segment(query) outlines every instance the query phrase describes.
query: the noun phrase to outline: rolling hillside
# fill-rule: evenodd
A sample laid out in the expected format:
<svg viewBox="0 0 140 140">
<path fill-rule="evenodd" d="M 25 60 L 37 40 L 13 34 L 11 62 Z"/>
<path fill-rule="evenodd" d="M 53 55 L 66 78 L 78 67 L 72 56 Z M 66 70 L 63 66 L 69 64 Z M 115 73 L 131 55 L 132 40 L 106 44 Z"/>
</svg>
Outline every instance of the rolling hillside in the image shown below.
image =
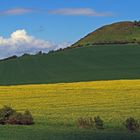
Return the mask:
<svg viewBox="0 0 140 140">
<path fill-rule="evenodd" d="M 83 38 L 74 44 L 73 43 L 72 47 L 76 47 L 87 46 L 95 44 L 115 44 L 113 43 L 119 44 L 136 43 L 136 42 L 139 43 L 140 41 L 140 22 L 134 21 L 136 22 L 132 22 L 126 21 L 127 22 L 123 22 L 113 23 L 114 24 L 104 26 L 87 35 L 87 36 Z"/>
<path fill-rule="evenodd" d="M 98 45 L 91 47 L 84 47 L 67 49 L 63 51 L 60 51 L 46 55 L 46 54 L 31 56 L 24 56 L 19 58 L 9 59 L 11 60 L 0 61 L 0 85 L 5 85 L 28 84 L 36 84 L 68 82 L 86 81 L 103 80 L 126 79 L 140 79 L 140 45 Z"/>
</svg>

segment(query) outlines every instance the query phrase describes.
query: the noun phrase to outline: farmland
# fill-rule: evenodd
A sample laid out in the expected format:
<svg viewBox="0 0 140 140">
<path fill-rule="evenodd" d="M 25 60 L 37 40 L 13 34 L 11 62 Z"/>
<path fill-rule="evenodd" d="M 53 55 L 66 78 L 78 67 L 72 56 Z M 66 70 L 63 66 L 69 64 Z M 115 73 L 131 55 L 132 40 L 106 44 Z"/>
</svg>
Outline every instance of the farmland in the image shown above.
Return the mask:
<svg viewBox="0 0 140 140">
<path fill-rule="evenodd" d="M 31 84 L 66 83 L 76 82 L 89 81 L 113 80 L 128 79 L 140 79 L 140 45 L 136 44 L 126 44 L 124 45 L 97 45 L 88 47 L 72 48 L 61 51 L 56 52 L 47 54 L 39 54 L 34 56 L 30 55 L 4 61 L 0 61 L 0 85 L 12 85 Z"/>
<path fill-rule="evenodd" d="M 131 134 L 127 133 L 127 130 L 123 127 L 122 123 L 126 118 L 131 116 L 136 118 L 136 119 L 140 120 L 140 84 L 140 80 L 115 80 L 113 81 L 84 82 L 75 83 L 59 84 L 26 85 L 12 86 L 0 86 L 0 108 L 4 105 L 8 105 L 12 107 L 21 112 L 28 108 L 31 111 L 35 119 L 36 124 L 32 126 L 24 127 L 26 126 L 0 126 L 0 139 L 9 140 L 18 140 L 37 139 L 41 138 L 41 140 L 50 139 L 56 139 L 60 140 L 65 139 L 70 139 L 74 140 L 79 139 L 87 139 L 85 140 L 91 139 L 97 136 L 100 139 L 112 137 L 116 138 L 129 138 L 140 139 L 140 134 Z M 96 130 L 79 130 L 76 126 L 76 122 L 77 118 L 82 117 L 93 117 L 98 115 L 101 116 L 105 123 L 105 130 L 99 132 Z"/>
</svg>

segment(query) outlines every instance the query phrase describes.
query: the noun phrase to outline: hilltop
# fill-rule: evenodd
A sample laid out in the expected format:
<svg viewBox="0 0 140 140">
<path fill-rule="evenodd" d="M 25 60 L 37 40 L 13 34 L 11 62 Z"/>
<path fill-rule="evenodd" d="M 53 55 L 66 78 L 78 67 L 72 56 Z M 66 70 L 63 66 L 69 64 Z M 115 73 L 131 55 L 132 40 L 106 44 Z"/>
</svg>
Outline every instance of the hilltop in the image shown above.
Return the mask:
<svg viewBox="0 0 140 140">
<path fill-rule="evenodd" d="M 125 21 L 126 22 L 121 22 L 115 23 L 108 25 L 102 27 L 89 34 L 85 37 L 80 40 L 71 46 L 74 47 L 87 46 L 99 44 L 121 44 L 136 43 L 140 43 L 140 22 L 136 21 L 135 22 Z"/>
</svg>

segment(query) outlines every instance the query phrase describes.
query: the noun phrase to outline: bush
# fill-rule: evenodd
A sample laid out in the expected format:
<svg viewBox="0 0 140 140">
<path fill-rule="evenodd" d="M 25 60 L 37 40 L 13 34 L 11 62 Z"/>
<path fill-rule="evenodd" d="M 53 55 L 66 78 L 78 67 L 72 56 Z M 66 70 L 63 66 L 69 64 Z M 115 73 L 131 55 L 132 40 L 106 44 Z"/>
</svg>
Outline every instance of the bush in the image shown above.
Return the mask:
<svg viewBox="0 0 140 140">
<path fill-rule="evenodd" d="M 98 116 L 96 117 L 94 117 L 95 128 L 96 127 L 98 129 L 103 129 L 104 127 L 104 123 L 102 119 Z"/>
<path fill-rule="evenodd" d="M 22 124 L 22 121 L 23 117 L 21 113 L 16 113 L 18 112 L 14 113 L 15 114 L 11 115 L 7 122 L 7 124 L 17 124 L 15 125 L 20 124 L 18 125 Z"/>
<path fill-rule="evenodd" d="M 33 118 L 31 113 L 29 113 L 31 112 L 27 110 L 22 114 L 23 113 L 19 113 L 14 110 L 10 107 L 4 106 L 0 111 L 0 124 L 4 125 L 5 124 L 20 125 L 29 125 L 34 124 Z"/>
<path fill-rule="evenodd" d="M 34 124 L 33 118 L 30 112 L 31 111 L 26 110 L 24 114 L 20 113 L 16 113 L 11 116 L 10 117 L 8 121 L 8 124 L 24 125 L 30 125 Z"/>
<path fill-rule="evenodd" d="M 23 115 L 23 117 L 22 124 L 25 125 L 30 125 L 34 124 L 34 120 L 32 115 L 30 111 L 28 110 L 26 110 Z"/>
<path fill-rule="evenodd" d="M 80 118 L 78 119 L 78 123 L 77 123 L 79 128 L 94 128 L 94 127 L 98 129 L 103 129 L 104 127 L 104 123 L 102 119 L 98 116 L 96 117 L 94 117 L 94 121 L 91 117 L 87 118 Z"/>
<path fill-rule="evenodd" d="M 134 21 L 134 25 L 136 26 L 140 26 L 140 21 Z"/>
<path fill-rule="evenodd" d="M 133 119 L 135 118 L 130 117 L 129 119 L 128 117 L 124 123 L 125 127 L 131 132 L 134 132 L 138 130 L 140 126 L 137 120 Z"/>
<path fill-rule="evenodd" d="M 0 124 L 4 124 L 3 125 L 9 120 L 9 117 L 13 115 L 16 111 L 11 108 L 12 107 L 5 106 L 1 109 L 0 110 Z"/>
<path fill-rule="evenodd" d="M 78 127 L 79 128 L 93 128 L 94 126 L 94 122 L 92 118 L 79 118 L 78 121 L 78 125 L 77 123 Z"/>
<path fill-rule="evenodd" d="M 53 50 L 51 50 L 47 53 L 50 54 L 56 52 Z"/>
<path fill-rule="evenodd" d="M 36 56 L 37 55 L 42 55 L 43 53 L 44 52 L 41 51 L 37 52 Z"/>
</svg>

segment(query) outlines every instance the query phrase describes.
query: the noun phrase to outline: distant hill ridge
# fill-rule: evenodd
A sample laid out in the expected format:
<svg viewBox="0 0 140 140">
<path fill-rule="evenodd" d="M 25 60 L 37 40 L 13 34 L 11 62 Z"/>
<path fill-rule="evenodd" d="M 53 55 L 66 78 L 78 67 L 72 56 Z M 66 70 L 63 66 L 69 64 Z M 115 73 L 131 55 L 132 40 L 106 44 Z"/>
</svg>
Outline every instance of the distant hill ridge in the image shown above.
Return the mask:
<svg viewBox="0 0 140 140">
<path fill-rule="evenodd" d="M 100 44 L 121 44 L 136 43 L 140 43 L 140 22 L 138 21 L 130 22 L 132 21 L 124 21 L 126 22 L 121 22 L 115 23 L 108 25 L 102 27 L 89 34 L 85 37 L 79 40 L 79 41 L 72 45 L 72 47 L 76 47 L 87 46 Z"/>
</svg>

